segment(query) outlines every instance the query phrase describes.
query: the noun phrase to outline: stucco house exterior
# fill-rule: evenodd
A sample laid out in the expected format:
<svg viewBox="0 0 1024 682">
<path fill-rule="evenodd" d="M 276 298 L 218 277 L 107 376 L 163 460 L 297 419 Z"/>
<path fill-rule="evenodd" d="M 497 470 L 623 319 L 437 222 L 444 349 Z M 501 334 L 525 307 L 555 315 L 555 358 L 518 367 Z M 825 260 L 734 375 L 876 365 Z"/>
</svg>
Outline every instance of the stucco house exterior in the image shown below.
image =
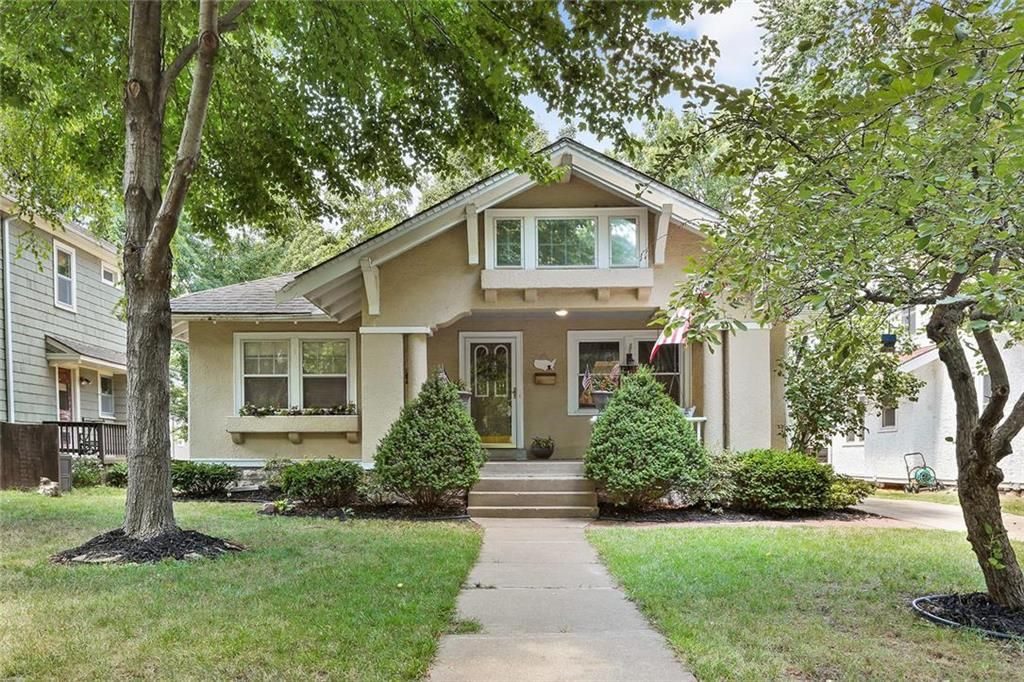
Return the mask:
<svg viewBox="0 0 1024 682">
<path fill-rule="evenodd" d="M 918 334 L 918 349 L 903 358 L 901 368 L 925 382 L 916 401 L 903 401 L 876 414 L 868 413 L 862 432 L 836 435 L 829 450 L 829 461 L 837 472 L 881 483 L 906 483 L 907 475 L 903 454 L 921 452 L 941 482 L 956 484 L 957 472 L 954 443 L 950 440 L 956 433 L 956 408 L 951 385 L 935 346 L 929 344 L 923 334 Z M 1017 489 L 1024 488 L 1024 434 L 1019 434 L 1012 442 L 1013 453 L 1000 462 L 1004 475 L 1004 486 Z M 1016 345 L 1003 351 L 1011 388 L 1024 386 L 1024 347 Z M 986 404 L 990 393 L 989 377 L 976 370 L 975 381 L 980 404 Z M 982 363 L 976 355 L 974 364 L 976 368 Z"/>
<path fill-rule="evenodd" d="M 17 206 L 0 196 L 0 283 L 0 310 L 3 332 L 0 336 L 0 415 L 4 421 L 32 423 L 61 421 L 62 448 L 76 452 L 82 440 L 92 448 L 105 439 L 109 454 L 123 454 L 126 407 L 126 326 L 117 314 L 122 296 L 118 250 L 114 245 L 96 238 L 85 228 L 75 224 L 56 225 L 36 216 L 29 222 L 18 217 Z"/>
<path fill-rule="evenodd" d="M 516 171 L 502 170 L 309 270 L 187 295 L 172 301 L 174 337 L 190 345 L 190 449 L 192 459 L 258 466 L 270 458 L 349 458 L 371 466 L 379 440 L 434 367 L 464 380 L 473 393 L 471 413 L 484 443 L 496 459 L 522 458 L 533 436 L 552 436 L 556 459 L 580 460 L 588 443 L 595 409 L 582 377 L 607 372 L 615 363 L 645 362 L 660 331 L 649 325 L 654 313 L 668 304 L 670 292 L 690 258 L 700 258 L 704 229 L 720 217 L 714 209 L 576 141 L 563 138 L 540 152 L 565 169 L 561 181 L 543 186 Z M 739 450 L 782 445 L 777 426 L 786 418 L 781 385 L 772 367 L 784 348 L 785 331 L 750 325 L 713 350 L 696 343 L 661 347 L 654 364 L 657 375 L 681 408 L 692 407 L 707 446 Z M 306 408 L 354 403 L 355 415 L 239 416 L 244 404 Z"/>
</svg>

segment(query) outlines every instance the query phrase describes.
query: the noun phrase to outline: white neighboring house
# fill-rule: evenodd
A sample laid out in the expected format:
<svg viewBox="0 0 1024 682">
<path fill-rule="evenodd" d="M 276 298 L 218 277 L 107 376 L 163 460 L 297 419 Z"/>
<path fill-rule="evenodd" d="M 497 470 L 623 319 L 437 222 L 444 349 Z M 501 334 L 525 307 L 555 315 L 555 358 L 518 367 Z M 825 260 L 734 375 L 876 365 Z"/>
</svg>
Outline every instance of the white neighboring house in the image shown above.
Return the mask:
<svg viewBox="0 0 1024 682">
<path fill-rule="evenodd" d="M 862 432 L 839 435 L 834 439 L 829 450 L 829 461 L 837 472 L 882 483 L 906 483 L 907 476 L 903 454 L 920 451 L 941 482 L 955 484 L 958 475 L 953 442 L 949 440 L 955 435 L 955 403 L 950 382 L 935 345 L 923 345 L 902 360 L 902 368 L 925 382 L 916 402 L 902 401 L 894 408 L 887 408 L 880 414 L 869 410 Z M 1024 489 L 1024 432 L 1012 441 L 1013 453 L 1001 461 L 1005 488 Z M 1011 389 L 1010 408 L 1024 386 L 1024 346 L 1016 345 L 1003 351 Z M 990 394 L 989 376 L 975 372 L 976 389 L 982 406 L 986 403 Z M 975 368 L 981 358 L 973 357 Z M 914 314 L 909 321 L 912 331 Z M 1001 348 L 1006 339 L 1000 339 Z"/>
</svg>

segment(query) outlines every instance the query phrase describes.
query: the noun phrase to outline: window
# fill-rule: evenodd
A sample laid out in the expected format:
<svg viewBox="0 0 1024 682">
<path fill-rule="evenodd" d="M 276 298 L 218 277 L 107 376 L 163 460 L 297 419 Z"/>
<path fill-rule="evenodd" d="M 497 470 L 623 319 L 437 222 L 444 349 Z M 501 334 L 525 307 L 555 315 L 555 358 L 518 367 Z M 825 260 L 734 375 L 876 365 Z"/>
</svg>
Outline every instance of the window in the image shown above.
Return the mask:
<svg viewBox="0 0 1024 682">
<path fill-rule="evenodd" d="M 76 261 L 74 249 L 54 241 L 54 298 L 56 307 L 74 311 L 76 303 L 75 278 Z"/>
<path fill-rule="evenodd" d="M 101 278 L 103 282 L 111 286 L 117 286 L 118 282 L 117 271 L 105 264 L 101 264 Z"/>
<path fill-rule="evenodd" d="M 243 404 L 250 404 L 262 407 L 284 408 L 289 406 L 289 366 L 290 344 L 286 339 L 281 341 L 247 341 L 242 344 L 243 352 Z"/>
<path fill-rule="evenodd" d="M 538 267 L 592 267 L 597 265 L 597 218 L 538 218 L 537 223 Z"/>
<path fill-rule="evenodd" d="M 495 220 L 495 262 L 497 267 L 522 267 L 522 220 L 518 218 L 506 218 Z"/>
<path fill-rule="evenodd" d="M 623 268 L 647 267 L 648 243 L 648 209 L 640 207 L 596 207 L 592 208 L 513 208 L 484 210 L 485 269 L 504 269 Z"/>
<path fill-rule="evenodd" d="M 280 333 L 257 333 L 235 333 L 236 361 L 236 409 L 248 404 L 262 407 L 283 408 L 331 408 L 354 402 L 356 396 L 354 377 L 354 346 L 355 334 L 334 332 Z"/>
<path fill-rule="evenodd" d="M 863 416 L 863 412 L 861 418 L 861 419 L 857 427 L 846 432 L 845 439 L 846 444 L 859 444 L 863 443 L 865 434 L 865 426 Z M 861 400 L 862 405 L 863 407 L 863 400 Z"/>
<path fill-rule="evenodd" d="M 348 342 L 343 340 L 330 340 L 328 341 L 302 341 L 302 406 L 306 408 L 326 408 L 339 406 L 349 403 L 347 386 L 348 376 Z"/>
<path fill-rule="evenodd" d="M 880 418 L 881 431 L 895 431 L 897 427 L 897 407 L 893 406 L 882 407 Z"/>
<path fill-rule="evenodd" d="M 99 413 L 101 417 L 110 418 L 115 418 L 114 385 L 114 381 L 112 376 L 105 376 L 101 375 L 99 378 Z"/>
<path fill-rule="evenodd" d="M 639 255 L 638 222 L 636 218 L 628 217 L 613 217 L 609 217 L 610 247 L 610 262 L 612 266 L 626 266 L 635 267 L 639 265 Z"/>
<path fill-rule="evenodd" d="M 585 379 L 610 374 L 615 366 L 625 364 L 629 355 L 636 364 L 647 364 L 650 354 L 659 333 L 655 331 L 582 331 L 568 333 L 568 353 L 571 370 L 577 376 L 569 385 L 569 414 L 594 414 L 593 399 L 585 385 Z M 651 367 L 656 377 L 676 403 L 681 406 L 688 406 L 689 394 L 686 378 L 688 374 L 689 348 L 684 345 L 665 345 L 660 348 Z"/>
</svg>

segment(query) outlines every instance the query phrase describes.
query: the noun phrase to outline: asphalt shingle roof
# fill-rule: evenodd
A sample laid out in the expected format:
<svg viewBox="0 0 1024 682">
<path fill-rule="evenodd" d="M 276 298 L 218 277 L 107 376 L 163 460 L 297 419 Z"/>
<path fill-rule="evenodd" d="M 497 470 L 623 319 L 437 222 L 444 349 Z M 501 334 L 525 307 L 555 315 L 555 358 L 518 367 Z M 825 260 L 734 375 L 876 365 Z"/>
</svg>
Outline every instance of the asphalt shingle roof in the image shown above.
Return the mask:
<svg viewBox="0 0 1024 682">
<path fill-rule="evenodd" d="M 229 315 L 233 314 L 256 315 L 321 315 L 322 311 L 302 297 L 279 303 L 275 298 L 277 291 L 295 278 L 300 273 L 290 272 L 261 279 L 197 292 L 181 296 L 171 301 L 172 314 L 208 315 Z"/>
<path fill-rule="evenodd" d="M 64 337 L 46 334 L 44 338 L 47 345 L 57 348 L 55 352 L 63 352 L 68 351 L 89 358 L 121 366 L 126 366 L 126 353 L 116 351 L 71 339 Z"/>
</svg>

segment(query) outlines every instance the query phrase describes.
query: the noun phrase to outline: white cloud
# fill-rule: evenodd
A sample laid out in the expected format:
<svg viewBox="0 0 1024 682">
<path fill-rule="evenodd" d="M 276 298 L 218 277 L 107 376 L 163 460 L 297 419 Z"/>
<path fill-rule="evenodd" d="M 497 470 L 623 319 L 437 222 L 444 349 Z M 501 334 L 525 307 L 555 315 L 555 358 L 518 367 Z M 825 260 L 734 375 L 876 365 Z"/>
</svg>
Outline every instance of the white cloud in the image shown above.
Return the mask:
<svg viewBox="0 0 1024 682">
<path fill-rule="evenodd" d="M 752 86 L 760 70 L 756 64 L 764 31 L 756 23 L 758 8 L 755 0 L 734 0 L 733 4 L 720 13 L 700 15 L 685 25 L 673 23 L 673 29 L 685 35 L 705 35 L 716 41 L 720 54 L 715 67 L 716 79 L 720 82 L 738 87 Z"/>
</svg>

